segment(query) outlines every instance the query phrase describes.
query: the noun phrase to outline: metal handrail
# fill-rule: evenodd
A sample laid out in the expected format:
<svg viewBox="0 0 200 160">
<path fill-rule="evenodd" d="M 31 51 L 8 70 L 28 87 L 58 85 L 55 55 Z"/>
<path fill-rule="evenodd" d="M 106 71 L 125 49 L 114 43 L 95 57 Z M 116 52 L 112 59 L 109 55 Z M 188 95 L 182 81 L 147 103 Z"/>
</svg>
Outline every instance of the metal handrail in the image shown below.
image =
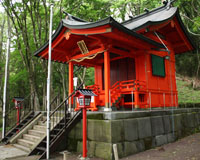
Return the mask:
<svg viewBox="0 0 200 160">
<path fill-rule="evenodd" d="M 28 109 L 27 107 L 26 109 L 25 105 L 23 108 L 25 108 L 24 110 L 20 109 L 20 117 L 19 122 L 16 122 L 16 115 L 17 111 L 15 109 L 11 108 L 7 111 L 5 117 L 6 115 L 6 135 L 15 127 L 19 125 L 17 124 L 24 120 L 27 115 L 32 111 L 31 104 Z M 35 91 L 31 93 L 27 96 L 19 103 L 17 104 L 20 105 L 26 101 L 29 97 L 35 93 Z M 22 117 L 21 115 L 21 111 L 24 111 L 24 115 Z M 14 122 L 11 121 L 13 120 Z"/>
<path fill-rule="evenodd" d="M 82 87 L 83 83 L 81 83 L 77 88 L 77 89 L 72 92 L 67 98 L 64 98 L 66 99 L 62 101 L 54 110 L 54 112 L 53 110 L 49 116 L 49 117 L 53 117 L 51 116 L 54 115 L 56 112 L 57 111 L 61 108 L 63 104 L 65 104 L 68 100 L 70 98 L 74 95 L 76 91 L 80 89 Z M 48 120 L 46 119 L 42 122 L 44 123 Z"/>
</svg>

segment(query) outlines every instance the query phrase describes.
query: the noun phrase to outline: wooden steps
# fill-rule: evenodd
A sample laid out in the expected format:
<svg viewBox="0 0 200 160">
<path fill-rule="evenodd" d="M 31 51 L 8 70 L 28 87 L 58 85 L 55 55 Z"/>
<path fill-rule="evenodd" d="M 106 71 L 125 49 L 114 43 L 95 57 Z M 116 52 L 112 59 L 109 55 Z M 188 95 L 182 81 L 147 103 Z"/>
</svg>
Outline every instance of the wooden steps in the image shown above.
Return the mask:
<svg viewBox="0 0 200 160">
<path fill-rule="evenodd" d="M 38 147 L 38 144 L 43 144 L 47 142 L 43 142 L 45 137 L 46 137 L 46 121 L 44 124 L 44 119 L 47 117 L 42 116 L 39 118 L 33 123 L 28 126 L 27 125 L 27 129 L 23 134 L 22 132 L 20 137 L 19 135 L 14 142 L 13 146 L 26 152 L 29 154 L 36 148 L 38 148 L 38 150 L 42 150 L 40 151 L 44 152 L 44 148 L 42 147 Z M 61 118 L 62 117 L 56 117 L 53 119 L 51 119 L 51 122 L 54 122 L 55 125 L 60 122 Z M 51 128 L 54 128 L 54 126 L 51 126 Z M 55 131 L 57 131 L 56 128 Z"/>
<path fill-rule="evenodd" d="M 23 139 L 18 139 L 17 142 L 17 144 L 19 144 L 26 147 L 31 148 L 34 144 L 34 142 L 29 140 Z"/>
<path fill-rule="evenodd" d="M 33 135 L 29 134 L 24 134 L 23 137 L 23 139 L 30 140 L 36 142 L 41 139 L 39 138 L 41 137 Z"/>
<path fill-rule="evenodd" d="M 13 146 L 19 149 L 28 153 L 32 152 L 31 151 L 31 149 L 22 145 L 15 143 L 17 144 L 13 144 Z"/>
</svg>

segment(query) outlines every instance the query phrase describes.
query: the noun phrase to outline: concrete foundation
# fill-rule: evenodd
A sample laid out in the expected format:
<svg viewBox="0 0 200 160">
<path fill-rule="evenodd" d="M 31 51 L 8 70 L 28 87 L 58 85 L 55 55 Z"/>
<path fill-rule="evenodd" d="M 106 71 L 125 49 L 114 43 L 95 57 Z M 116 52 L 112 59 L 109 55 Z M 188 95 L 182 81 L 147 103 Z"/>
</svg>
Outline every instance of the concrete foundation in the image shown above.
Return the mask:
<svg viewBox="0 0 200 160">
<path fill-rule="evenodd" d="M 88 122 L 87 120 L 88 128 L 88 156 L 91 157 L 95 156 L 107 160 L 113 160 L 114 156 L 112 146 L 116 143 L 118 152 L 120 158 L 128 156 L 148 149 L 163 145 L 163 144 L 170 143 L 180 138 L 191 134 L 198 131 L 200 126 L 200 109 L 193 109 L 176 109 L 144 111 L 137 111 L 131 112 L 132 111 L 111 112 L 98 112 L 88 113 Z M 67 149 L 71 151 L 82 152 L 82 125 L 80 122 L 69 134 L 67 140 L 68 147 Z"/>
</svg>

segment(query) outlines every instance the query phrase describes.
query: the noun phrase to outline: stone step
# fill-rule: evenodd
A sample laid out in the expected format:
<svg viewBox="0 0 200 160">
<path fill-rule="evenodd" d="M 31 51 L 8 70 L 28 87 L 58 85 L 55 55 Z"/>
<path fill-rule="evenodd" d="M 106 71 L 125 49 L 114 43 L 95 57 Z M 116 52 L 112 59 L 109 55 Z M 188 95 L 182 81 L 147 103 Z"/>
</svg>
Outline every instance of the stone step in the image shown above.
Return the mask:
<svg viewBox="0 0 200 160">
<path fill-rule="evenodd" d="M 28 134 L 24 134 L 23 137 L 23 139 L 34 141 L 34 142 L 38 142 L 41 138 L 38 136 Z"/>
<path fill-rule="evenodd" d="M 35 145 L 34 144 L 34 142 L 24 139 L 18 139 L 17 142 L 19 144 L 26 147 L 31 148 L 31 146 Z"/>
<path fill-rule="evenodd" d="M 41 131 L 45 131 L 46 130 L 46 126 L 42 125 L 35 125 L 34 124 L 33 129 Z"/>
<path fill-rule="evenodd" d="M 55 120 L 53 121 L 60 120 L 63 118 L 64 114 L 65 113 L 61 114 L 62 115 L 59 114 L 55 116 L 51 117 L 51 121 L 52 121 Z M 42 120 L 44 120 L 42 121 L 46 120 L 47 117 L 43 116 Z"/>
<path fill-rule="evenodd" d="M 38 125 L 41 125 L 46 126 L 46 121 L 45 123 L 42 121 L 38 121 Z"/>
<path fill-rule="evenodd" d="M 46 132 L 44 131 L 35 130 L 31 129 L 33 130 L 28 130 L 28 134 L 41 137 L 41 136 L 46 135 Z"/>
<path fill-rule="evenodd" d="M 15 143 L 17 144 L 13 144 L 13 146 L 28 153 L 32 152 L 31 151 L 31 149 L 22 145 Z"/>
</svg>

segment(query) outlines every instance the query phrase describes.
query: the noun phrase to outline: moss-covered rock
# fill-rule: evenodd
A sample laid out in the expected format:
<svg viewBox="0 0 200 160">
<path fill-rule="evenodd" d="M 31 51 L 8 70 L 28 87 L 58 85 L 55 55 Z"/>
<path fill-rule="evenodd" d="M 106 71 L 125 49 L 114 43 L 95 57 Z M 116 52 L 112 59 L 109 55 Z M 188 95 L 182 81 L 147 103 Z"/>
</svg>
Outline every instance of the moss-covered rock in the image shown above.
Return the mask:
<svg viewBox="0 0 200 160">
<path fill-rule="evenodd" d="M 123 142 L 124 140 L 124 125 L 122 120 L 115 120 L 111 121 L 111 139 L 112 143 Z"/>
<path fill-rule="evenodd" d="M 164 134 L 164 131 L 163 120 L 161 116 L 153 116 L 155 117 L 151 117 L 151 122 L 152 136 L 154 136 Z"/>
<path fill-rule="evenodd" d="M 138 139 L 138 124 L 137 119 L 126 119 L 128 120 L 124 120 L 124 135 L 125 141 L 133 141 Z"/>
<path fill-rule="evenodd" d="M 138 134 L 140 139 L 147 138 L 147 137 L 151 137 L 152 133 L 151 132 L 151 122 L 149 117 L 144 117 L 146 118 L 137 118 L 138 124 Z"/>
<path fill-rule="evenodd" d="M 134 154 L 138 152 L 137 147 L 135 142 L 124 142 L 124 156 L 126 156 Z"/>
<path fill-rule="evenodd" d="M 107 120 L 88 120 L 88 139 L 92 141 L 105 142 L 111 142 L 111 121 Z"/>
<path fill-rule="evenodd" d="M 112 144 L 110 143 L 98 142 L 97 144 L 96 142 L 95 156 L 101 158 L 103 158 L 105 160 L 111 160 L 113 159 Z"/>
</svg>

